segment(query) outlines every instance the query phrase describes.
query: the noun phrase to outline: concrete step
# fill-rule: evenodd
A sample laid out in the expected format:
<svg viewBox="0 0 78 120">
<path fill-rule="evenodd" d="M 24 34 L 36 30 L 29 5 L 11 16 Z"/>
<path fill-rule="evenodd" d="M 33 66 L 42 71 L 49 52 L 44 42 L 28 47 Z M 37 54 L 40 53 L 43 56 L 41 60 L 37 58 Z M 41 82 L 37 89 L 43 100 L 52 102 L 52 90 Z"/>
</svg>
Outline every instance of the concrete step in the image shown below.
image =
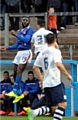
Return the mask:
<svg viewBox="0 0 78 120">
<path fill-rule="evenodd" d="M 0 58 L 2 60 L 13 60 L 16 54 L 17 54 L 17 50 L 6 50 L 8 51 L 4 51 L 0 52 L 1 57 Z M 37 58 L 35 57 L 37 56 L 33 55 L 33 59 Z"/>
<path fill-rule="evenodd" d="M 61 56 L 64 57 L 61 59 L 65 60 L 63 59 L 70 59 L 70 56 L 66 55 Z"/>
<path fill-rule="evenodd" d="M 78 53 L 78 49 L 73 49 L 73 53 Z"/>
<path fill-rule="evenodd" d="M 16 55 L 17 51 L 2 51 L 4 52 L 0 52 L 1 58 L 1 60 L 13 60 L 15 55 Z"/>
<path fill-rule="evenodd" d="M 67 48 L 61 48 L 61 50 L 60 48 L 63 59 L 70 59 L 69 49 Z"/>
<path fill-rule="evenodd" d="M 64 38 L 59 38 L 58 42 L 60 46 L 61 45 L 77 45 L 78 43 L 78 39 L 76 38 L 66 38 L 62 39 Z"/>
<path fill-rule="evenodd" d="M 68 33 L 64 34 L 65 33 L 62 33 L 58 34 L 58 41 L 60 45 L 77 45 L 78 43 L 78 34 L 76 33 L 74 34 L 70 33 L 72 34 Z M 13 36 L 9 34 L 9 45 L 12 45 L 16 43 L 17 41 L 17 39 Z M 4 46 L 5 40 L 4 39 L 4 35 L 2 35 L 0 39 L 0 45 L 3 46 Z M 1 34 L 3 34 L 2 32 Z"/>
<path fill-rule="evenodd" d="M 66 25 L 66 28 L 69 29 L 78 29 L 78 24 L 77 26 L 73 25 Z"/>
<path fill-rule="evenodd" d="M 75 56 L 74 54 L 72 59 L 74 60 L 78 60 L 78 55 Z"/>
<path fill-rule="evenodd" d="M 9 44 L 12 45 L 16 43 L 17 41 L 16 37 L 12 36 L 9 31 Z M 0 45 L 3 46 L 4 46 L 5 41 L 4 36 L 5 32 L 4 34 L 5 31 L 0 31 L 1 36 L 0 39 Z"/>
<path fill-rule="evenodd" d="M 68 53 L 69 49 L 70 48 L 64 47 L 59 49 L 62 51 L 60 52 L 67 53 Z"/>
<path fill-rule="evenodd" d="M 78 37 L 78 33 L 73 34 L 71 33 L 65 33 L 67 34 L 63 33 L 59 33 L 58 36 L 58 38 L 63 37 L 63 38 L 66 37 L 72 37 L 70 38 L 75 37 L 73 38 Z"/>
<path fill-rule="evenodd" d="M 76 29 L 69 29 L 65 28 L 67 29 L 61 30 L 61 34 L 64 33 L 64 34 L 67 33 L 72 33 L 73 34 L 78 33 L 78 28 Z"/>
<path fill-rule="evenodd" d="M 60 45 L 77 45 L 78 43 L 78 34 L 77 33 L 75 34 L 70 33 L 72 34 L 68 33 L 64 34 L 64 33 L 61 34 L 62 33 L 58 34 L 58 41 Z"/>
<path fill-rule="evenodd" d="M 1 56 L 1 60 L 13 60 L 17 52 L 16 50 L 6 50 L 8 51 L 3 52 L 5 51 L 1 52 L 0 51 Z M 63 49 L 61 50 L 63 58 L 64 59 L 70 59 L 70 57 L 68 49 Z M 36 59 L 35 55 L 33 55 L 33 59 Z"/>
<path fill-rule="evenodd" d="M 6 50 L 5 52 L 1 52 L 0 55 L 1 53 L 1 60 L 13 60 L 17 52 L 17 51 L 12 52 L 14 51 L 9 51 L 7 52 Z M 70 59 L 70 56 L 69 51 L 64 49 L 63 51 L 63 49 L 61 50 L 63 59 Z M 73 55 L 73 59 L 76 60 L 78 60 L 78 52 L 76 51 L 74 51 Z M 33 59 L 35 59 L 35 56 L 33 56 Z"/>
<path fill-rule="evenodd" d="M 15 37 L 10 37 L 9 40 L 9 45 L 14 45 L 17 41 Z M 0 43 L 1 47 L 2 46 L 6 45 L 4 44 L 5 42 L 4 38 L 1 38 Z"/>
<path fill-rule="evenodd" d="M 78 49 L 73 49 L 73 58 L 74 60 L 78 60 Z"/>
</svg>

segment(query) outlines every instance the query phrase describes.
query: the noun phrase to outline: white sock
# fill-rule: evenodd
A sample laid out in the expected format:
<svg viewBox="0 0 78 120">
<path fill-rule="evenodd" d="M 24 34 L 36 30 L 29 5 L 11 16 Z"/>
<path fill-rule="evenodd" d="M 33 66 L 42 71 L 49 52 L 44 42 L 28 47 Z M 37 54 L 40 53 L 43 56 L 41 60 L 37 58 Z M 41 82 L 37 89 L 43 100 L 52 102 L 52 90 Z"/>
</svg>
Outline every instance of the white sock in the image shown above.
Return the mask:
<svg viewBox="0 0 78 120">
<path fill-rule="evenodd" d="M 39 107 L 38 109 L 32 110 L 34 117 L 38 116 L 39 112 Z"/>
<path fill-rule="evenodd" d="M 44 115 L 48 112 L 50 112 L 50 111 L 49 107 L 43 106 L 42 107 L 34 110 L 32 110 L 34 117 L 38 116 L 39 115 Z"/>
</svg>

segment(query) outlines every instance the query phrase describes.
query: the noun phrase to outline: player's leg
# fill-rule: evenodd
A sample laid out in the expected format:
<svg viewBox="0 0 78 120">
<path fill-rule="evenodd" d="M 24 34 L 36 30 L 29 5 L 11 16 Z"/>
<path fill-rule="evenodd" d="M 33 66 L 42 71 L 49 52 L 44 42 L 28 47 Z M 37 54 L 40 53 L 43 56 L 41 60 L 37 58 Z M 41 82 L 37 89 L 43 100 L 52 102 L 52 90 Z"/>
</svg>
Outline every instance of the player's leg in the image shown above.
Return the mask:
<svg viewBox="0 0 78 120">
<path fill-rule="evenodd" d="M 49 89 L 46 88 L 45 95 L 46 93 L 46 100 L 47 106 L 43 106 L 37 109 L 33 110 L 29 108 L 24 108 L 26 107 L 22 108 L 26 111 L 27 111 L 28 115 L 28 120 L 34 120 L 34 117 L 38 116 L 39 114 L 39 116 L 44 115 L 49 112 L 51 112 L 51 95 L 49 93 Z"/>
<path fill-rule="evenodd" d="M 53 106 L 57 105 L 58 105 L 58 106 L 55 111 L 53 116 L 53 120 L 57 120 L 55 119 L 59 120 L 62 120 L 63 117 L 65 112 L 66 104 L 66 98 L 63 86 L 62 85 L 61 83 L 60 85 L 59 85 L 56 87 L 54 87 L 50 89 L 46 90 L 45 94 L 46 92 L 47 94 L 45 95 L 49 97 L 47 97 L 48 107 L 44 106 L 40 108 L 34 110 L 28 109 L 30 108 L 26 109 L 25 108 L 23 109 L 28 111 L 28 120 L 34 120 L 34 116 L 35 117 L 39 115 L 43 115 L 46 114 L 46 113 L 51 111 L 50 105 L 51 105 L 51 103 L 48 102 L 50 101 L 50 102 L 52 101 L 52 105 L 55 105 Z"/>
<path fill-rule="evenodd" d="M 17 75 L 15 79 L 15 82 L 14 83 L 13 91 L 10 92 L 10 93 L 6 94 L 6 96 L 10 96 L 10 97 L 16 97 L 16 99 L 13 101 L 13 103 L 18 102 L 20 99 L 24 98 L 24 95 L 22 93 L 21 89 L 20 89 L 20 83 L 22 79 L 22 73 L 23 73 L 23 71 L 25 70 L 25 67 L 26 67 L 27 63 L 26 64 L 20 64 L 17 66 Z M 16 68 L 16 67 L 15 67 Z M 16 70 L 16 69 L 15 70 Z"/>
<path fill-rule="evenodd" d="M 17 102 L 21 99 L 24 98 L 24 94 L 23 96 L 21 89 L 20 88 L 20 83 L 22 79 L 22 74 L 25 69 L 27 65 L 31 60 L 32 58 L 32 54 L 31 50 L 27 50 L 29 51 L 26 50 L 25 51 L 21 51 L 21 56 L 18 67 L 17 68 L 17 74 L 15 82 L 13 91 L 15 92 L 13 93 L 17 92 L 15 93 L 19 96 L 17 96 L 15 101 L 13 101 L 13 103 Z"/>
<path fill-rule="evenodd" d="M 55 119 L 59 120 L 63 120 L 62 119 L 64 115 L 67 103 L 66 102 L 66 97 L 63 85 L 61 84 L 53 88 L 53 94 L 54 92 L 53 97 L 54 104 L 57 104 L 58 106 L 54 113 L 53 118 L 53 120 L 57 120 Z"/>
<path fill-rule="evenodd" d="M 17 74 L 14 84 L 14 88 L 13 89 L 14 93 L 18 94 L 16 95 L 21 95 L 22 93 L 22 92 L 20 88 L 20 83 L 22 79 L 22 74 L 26 67 L 27 63 L 25 64 L 19 64 L 17 68 Z"/>
<path fill-rule="evenodd" d="M 59 120 L 63 120 L 62 119 L 64 115 L 67 103 L 66 102 L 62 102 L 58 104 L 58 108 L 56 109 L 54 113 L 53 120 L 57 120 L 55 119 Z"/>
<path fill-rule="evenodd" d="M 22 79 L 22 74 L 25 69 L 25 68 L 29 61 L 32 59 L 32 53 L 31 50 L 29 50 L 27 51 L 26 49 L 25 51 L 19 51 L 14 60 L 14 62 L 15 64 L 18 64 L 18 67 L 17 67 L 17 74 L 15 79 L 15 82 L 14 82 L 14 88 L 13 88 L 13 91 L 12 94 L 10 92 L 9 95 L 6 96 L 12 96 L 13 93 L 16 94 L 18 96 L 16 97 L 16 101 L 13 101 L 13 103 L 18 102 L 19 100 L 22 99 L 24 96 L 22 93 L 21 89 L 20 89 L 20 83 Z M 22 94 L 22 95 L 21 94 Z M 21 95 L 21 96 L 20 96 Z M 13 97 L 14 97 L 14 96 Z"/>
<path fill-rule="evenodd" d="M 32 52 L 30 50 L 27 51 L 26 49 L 25 51 L 20 51 L 20 55 L 22 56 L 20 58 L 19 64 L 17 68 L 17 75 L 16 75 L 16 79 L 15 78 L 14 89 L 13 89 L 14 93 L 16 93 L 17 95 L 21 95 L 21 91 L 20 91 L 20 85 L 19 85 L 22 79 L 22 74 L 26 67 L 26 66 L 31 59 L 32 58 Z M 19 89 L 17 90 L 17 89 Z M 19 91 L 18 91 L 19 90 Z"/>
<path fill-rule="evenodd" d="M 17 69 L 18 65 L 16 64 L 14 64 L 13 68 L 14 74 L 13 72 L 14 78 L 15 80 L 17 73 Z"/>
<path fill-rule="evenodd" d="M 37 109 L 34 109 L 34 110 L 28 107 L 28 108 L 23 107 L 23 108 L 28 114 L 28 120 L 34 120 L 35 117 L 39 115 L 39 116 L 44 115 L 48 112 L 50 112 L 50 108 L 45 106 L 43 106 Z"/>
<path fill-rule="evenodd" d="M 13 72 L 14 76 L 14 82 L 17 74 L 17 69 L 19 62 L 20 59 L 17 58 L 20 58 L 19 53 L 20 52 L 18 52 L 14 59 L 13 64 L 14 62 L 14 67 L 13 68 L 14 74 Z M 10 93 L 4 94 L 7 96 L 14 97 L 18 96 L 12 91 Z"/>
<path fill-rule="evenodd" d="M 20 87 L 20 83 L 22 79 L 22 74 L 26 67 L 27 63 L 25 64 L 19 64 L 17 68 L 17 74 L 14 84 L 13 91 L 16 95 L 17 93 L 16 99 L 12 102 L 14 103 L 18 102 L 20 99 L 24 98 L 24 94 L 23 96 L 22 91 Z"/>
<path fill-rule="evenodd" d="M 46 101 L 45 102 L 45 97 L 40 98 L 42 99 L 35 98 L 32 104 L 31 109 L 35 109 L 43 105 Z"/>
</svg>

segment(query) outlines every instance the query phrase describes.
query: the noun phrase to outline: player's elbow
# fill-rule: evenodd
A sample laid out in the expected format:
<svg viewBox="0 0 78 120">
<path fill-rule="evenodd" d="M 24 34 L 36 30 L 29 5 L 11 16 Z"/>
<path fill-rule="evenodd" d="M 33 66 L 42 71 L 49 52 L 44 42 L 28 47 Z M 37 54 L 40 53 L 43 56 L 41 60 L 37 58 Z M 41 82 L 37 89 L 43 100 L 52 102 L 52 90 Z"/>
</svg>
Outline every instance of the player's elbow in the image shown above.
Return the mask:
<svg viewBox="0 0 78 120">
<path fill-rule="evenodd" d="M 61 63 L 59 62 L 57 62 L 56 65 L 58 68 L 59 70 L 61 67 Z"/>
</svg>

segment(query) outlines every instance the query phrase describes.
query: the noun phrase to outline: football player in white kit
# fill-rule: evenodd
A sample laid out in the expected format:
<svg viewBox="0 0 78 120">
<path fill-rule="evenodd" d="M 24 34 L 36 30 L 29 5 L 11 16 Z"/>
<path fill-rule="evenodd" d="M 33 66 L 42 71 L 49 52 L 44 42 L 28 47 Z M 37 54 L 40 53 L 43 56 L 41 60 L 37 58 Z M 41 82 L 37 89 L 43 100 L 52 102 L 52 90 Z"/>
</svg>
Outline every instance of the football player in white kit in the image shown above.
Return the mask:
<svg viewBox="0 0 78 120">
<path fill-rule="evenodd" d="M 45 21 L 42 19 L 38 19 L 37 24 L 37 29 L 38 29 L 33 35 L 31 41 L 31 46 L 34 46 L 35 48 L 35 52 L 34 50 L 35 55 L 36 55 L 42 51 L 47 47 L 46 39 L 46 35 L 53 32 L 50 31 L 45 29 Z M 58 47 L 57 43 L 56 42 L 56 47 Z"/>
<path fill-rule="evenodd" d="M 66 76 L 69 81 L 72 81 L 72 77 L 67 71 L 62 63 L 61 58 L 61 54 L 60 50 L 55 48 L 56 42 L 56 40 L 54 34 L 49 33 L 46 37 L 46 41 L 48 45 L 48 47 L 39 54 L 34 64 L 33 68 L 36 75 L 41 82 L 43 82 L 43 87 L 45 91 L 46 99 L 46 106 L 43 106 L 37 109 L 33 110 L 29 109 L 30 108 L 24 109 L 28 111 L 28 120 L 34 120 L 34 116 L 35 117 L 38 115 L 43 115 L 47 113 L 47 112 L 51 112 L 51 106 L 58 106 L 54 113 L 53 118 L 53 120 L 62 120 L 65 110 L 67 102 L 66 101 L 66 97 L 64 89 L 64 85 L 61 83 L 60 76 L 60 72 L 61 72 Z M 44 79 L 40 71 L 39 67 L 42 67 L 44 74 Z"/>
<path fill-rule="evenodd" d="M 34 52 L 36 56 L 37 57 L 39 53 L 45 49 L 46 49 L 47 45 L 46 40 L 46 35 L 53 32 L 50 31 L 45 29 L 45 21 L 42 19 L 38 19 L 37 24 L 37 29 L 38 29 L 33 35 L 31 41 L 31 46 L 34 47 L 35 51 L 34 49 Z M 59 48 L 57 42 L 56 43 L 56 48 Z M 42 68 L 40 66 L 40 71 L 43 72 Z"/>
</svg>

